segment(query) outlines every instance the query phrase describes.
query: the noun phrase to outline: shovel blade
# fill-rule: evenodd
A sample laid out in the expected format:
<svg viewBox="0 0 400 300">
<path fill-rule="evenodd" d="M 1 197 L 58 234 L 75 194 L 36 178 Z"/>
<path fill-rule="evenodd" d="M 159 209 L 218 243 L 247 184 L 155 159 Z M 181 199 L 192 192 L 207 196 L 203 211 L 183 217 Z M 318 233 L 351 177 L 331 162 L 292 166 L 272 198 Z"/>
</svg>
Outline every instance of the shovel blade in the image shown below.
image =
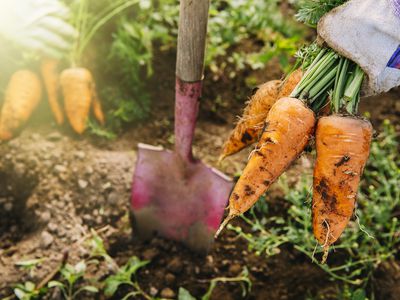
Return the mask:
<svg viewBox="0 0 400 300">
<path fill-rule="evenodd" d="M 229 195 L 234 184 L 231 179 L 218 171 L 198 161 L 191 162 L 184 160 L 174 152 L 143 144 L 139 144 L 138 158 L 133 179 L 131 205 L 133 212 L 135 228 L 135 233 L 144 238 L 150 238 L 155 232 L 167 238 L 183 242 L 193 249 L 201 251 L 207 250 L 213 241 L 213 237 L 222 219 Z"/>
</svg>

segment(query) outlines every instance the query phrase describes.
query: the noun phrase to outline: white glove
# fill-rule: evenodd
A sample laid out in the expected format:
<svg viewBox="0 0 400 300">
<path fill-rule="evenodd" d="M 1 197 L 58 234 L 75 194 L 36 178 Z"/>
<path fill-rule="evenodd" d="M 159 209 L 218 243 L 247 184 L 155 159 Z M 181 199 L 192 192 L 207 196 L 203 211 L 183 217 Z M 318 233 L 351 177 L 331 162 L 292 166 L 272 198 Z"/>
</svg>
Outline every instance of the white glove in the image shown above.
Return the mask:
<svg viewBox="0 0 400 300">
<path fill-rule="evenodd" d="M 356 62 L 366 73 L 368 77 L 362 91 L 365 96 L 382 93 L 400 85 L 400 0 L 350 0 L 345 4 L 335 9 L 322 18 L 318 25 L 318 34 L 329 46 L 342 55 Z"/>
<path fill-rule="evenodd" d="M 72 40 L 77 36 L 75 29 L 65 21 L 68 17 L 69 11 L 59 0 L 0 0 L 0 35 L 5 39 L 16 44 L 24 49 L 36 51 L 40 54 L 58 58 L 66 51 L 70 49 Z"/>
</svg>

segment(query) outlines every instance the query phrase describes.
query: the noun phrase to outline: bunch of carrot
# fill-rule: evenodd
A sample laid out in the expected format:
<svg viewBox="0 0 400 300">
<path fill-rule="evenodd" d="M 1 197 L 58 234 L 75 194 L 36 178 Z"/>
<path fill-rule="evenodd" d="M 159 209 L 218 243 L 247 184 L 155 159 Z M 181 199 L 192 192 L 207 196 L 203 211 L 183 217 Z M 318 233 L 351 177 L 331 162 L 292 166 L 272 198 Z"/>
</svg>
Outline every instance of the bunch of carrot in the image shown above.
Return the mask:
<svg viewBox="0 0 400 300">
<path fill-rule="evenodd" d="M 233 218 L 245 212 L 254 205 L 257 201 L 302 152 L 313 136 L 315 137 L 317 156 L 314 170 L 313 201 L 312 209 L 314 234 L 318 242 L 323 246 L 326 260 L 329 247 L 339 238 L 353 214 L 359 182 L 368 157 L 372 134 L 372 126 L 368 121 L 356 116 L 360 97 L 360 91 L 365 73 L 354 63 L 326 48 L 318 49 L 312 59 L 303 59 L 304 74 L 298 70 L 289 75 L 284 82 L 275 81 L 263 84 L 248 103 L 243 117 L 238 123 L 223 148 L 221 159 L 235 153 L 256 141 L 258 142 L 229 199 L 229 213 L 217 234 Z"/>
<path fill-rule="evenodd" d="M 60 76 L 58 69 L 59 61 L 54 59 L 43 59 L 41 63 L 41 75 L 47 94 L 48 101 L 56 122 L 60 125 L 64 123 L 64 112 L 58 100 L 59 85 L 61 85 L 64 96 L 64 109 L 72 127 L 77 133 L 81 134 L 85 130 L 90 108 L 92 106 L 94 115 L 101 124 L 104 124 L 104 116 L 95 88 L 91 74 L 84 69 L 68 69 L 63 71 Z M 5 90 L 5 96 L 0 114 L 0 140 L 8 140 L 15 136 L 16 132 L 19 131 L 28 120 L 40 102 L 42 95 L 42 82 L 38 74 L 28 69 L 22 69 L 15 72 L 12 76 Z"/>
</svg>

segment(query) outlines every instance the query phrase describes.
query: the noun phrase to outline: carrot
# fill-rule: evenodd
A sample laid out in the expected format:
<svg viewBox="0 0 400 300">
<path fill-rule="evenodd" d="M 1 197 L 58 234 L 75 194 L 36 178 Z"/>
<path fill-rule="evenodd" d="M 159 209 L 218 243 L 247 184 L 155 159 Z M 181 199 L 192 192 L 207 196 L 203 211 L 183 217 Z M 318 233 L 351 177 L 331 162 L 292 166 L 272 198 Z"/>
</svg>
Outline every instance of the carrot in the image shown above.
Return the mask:
<svg viewBox="0 0 400 300">
<path fill-rule="evenodd" d="M 92 88 L 92 93 L 93 97 L 92 100 L 92 105 L 93 113 L 98 122 L 102 125 L 106 124 L 105 123 L 105 117 L 102 108 L 100 100 L 99 100 L 95 85 L 93 83 Z"/>
<path fill-rule="evenodd" d="M 274 80 L 262 84 L 254 95 L 248 102 L 242 117 L 237 124 L 235 128 L 231 133 L 229 138 L 224 145 L 220 160 L 224 159 L 226 157 L 234 154 L 257 141 L 263 130 L 265 118 L 266 118 L 273 104 L 280 98 L 288 97 L 300 80 L 303 74 L 300 69 L 291 73 L 284 81 Z"/>
<path fill-rule="evenodd" d="M 349 222 L 354 210 L 359 182 L 365 165 L 368 158 L 372 134 L 372 127 L 369 121 L 354 117 L 335 115 L 323 117 L 318 121 L 316 133 L 316 143 L 317 157 L 314 172 L 313 195 L 313 204 L 312 208 L 313 216 L 313 229 L 314 235 L 320 244 L 324 246 L 327 256 L 327 251 L 330 245 L 334 243 L 340 236 Z"/>
<path fill-rule="evenodd" d="M 65 70 L 61 73 L 60 80 L 64 98 L 64 105 L 67 116 L 72 127 L 78 134 L 82 134 L 86 127 L 86 126 L 93 97 L 93 78 L 89 70 L 82 68 L 70 68 Z"/>
<path fill-rule="evenodd" d="M 60 105 L 58 101 L 58 94 L 59 78 L 58 69 L 57 71 L 59 61 L 55 59 L 44 59 L 41 64 L 41 72 L 42 76 L 47 92 L 47 96 L 50 107 L 52 111 L 57 124 L 61 125 L 64 121 L 64 116 Z"/>
<path fill-rule="evenodd" d="M 303 76 L 303 71 L 300 69 L 298 69 L 294 71 L 284 80 L 279 88 L 278 99 L 286 97 L 289 97 L 290 95 L 293 91 L 302 78 Z"/>
<path fill-rule="evenodd" d="M 277 99 L 278 91 L 281 81 L 277 80 L 273 80 L 265 83 L 260 86 L 256 92 L 247 103 L 242 116 L 231 133 L 228 139 L 224 144 L 220 160 L 224 159 L 226 157 L 238 152 L 247 146 L 256 142 L 262 130 L 265 119 L 270 109 Z"/>
<path fill-rule="evenodd" d="M 315 117 L 313 111 L 308 108 L 301 100 L 293 98 L 282 98 L 275 103 L 271 109 L 266 120 L 266 128 L 261 136 L 257 146 L 234 189 L 229 200 L 229 214 L 218 231 L 217 235 L 228 222 L 233 218 L 247 211 L 271 185 L 290 165 L 302 152 L 307 144 L 313 132 L 315 124 Z"/>
<path fill-rule="evenodd" d="M 40 80 L 37 74 L 29 70 L 24 69 L 18 71 L 13 74 L 5 90 L 5 98 L 0 115 L 0 140 L 7 140 L 11 139 L 16 131 L 28 120 L 32 113 L 39 103 L 42 96 L 42 88 Z"/>
</svg>

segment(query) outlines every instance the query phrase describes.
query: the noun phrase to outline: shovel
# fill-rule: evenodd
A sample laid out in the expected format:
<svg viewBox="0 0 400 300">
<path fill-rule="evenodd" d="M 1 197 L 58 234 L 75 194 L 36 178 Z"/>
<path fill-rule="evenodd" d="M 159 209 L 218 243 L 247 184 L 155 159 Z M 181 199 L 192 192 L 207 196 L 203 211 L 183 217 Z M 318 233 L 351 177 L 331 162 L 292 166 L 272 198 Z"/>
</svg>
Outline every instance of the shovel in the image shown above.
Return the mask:
<svg viewBox="0 0 400 300">
<path fill-rule="evenodd" d="M 180 241 L 199 252 L 207 251 L 212 243 L 214 235 L 220 224 L 233 184 L 231 179 L 217 170 L 206 165 L 192 156 L 192 145 L 202 86 L 209 0 L 181 0 L 177 50 L 175 112 L 175 151 L 164 150 L 163 148 L 142 144 L 138 144 L 138 155 L 132 189 L 131 207 L 133 212 L 134 228 L 134 233 L 140 237 L 147 239 L 157 233 L 169 239 Z"/>
</svg>

